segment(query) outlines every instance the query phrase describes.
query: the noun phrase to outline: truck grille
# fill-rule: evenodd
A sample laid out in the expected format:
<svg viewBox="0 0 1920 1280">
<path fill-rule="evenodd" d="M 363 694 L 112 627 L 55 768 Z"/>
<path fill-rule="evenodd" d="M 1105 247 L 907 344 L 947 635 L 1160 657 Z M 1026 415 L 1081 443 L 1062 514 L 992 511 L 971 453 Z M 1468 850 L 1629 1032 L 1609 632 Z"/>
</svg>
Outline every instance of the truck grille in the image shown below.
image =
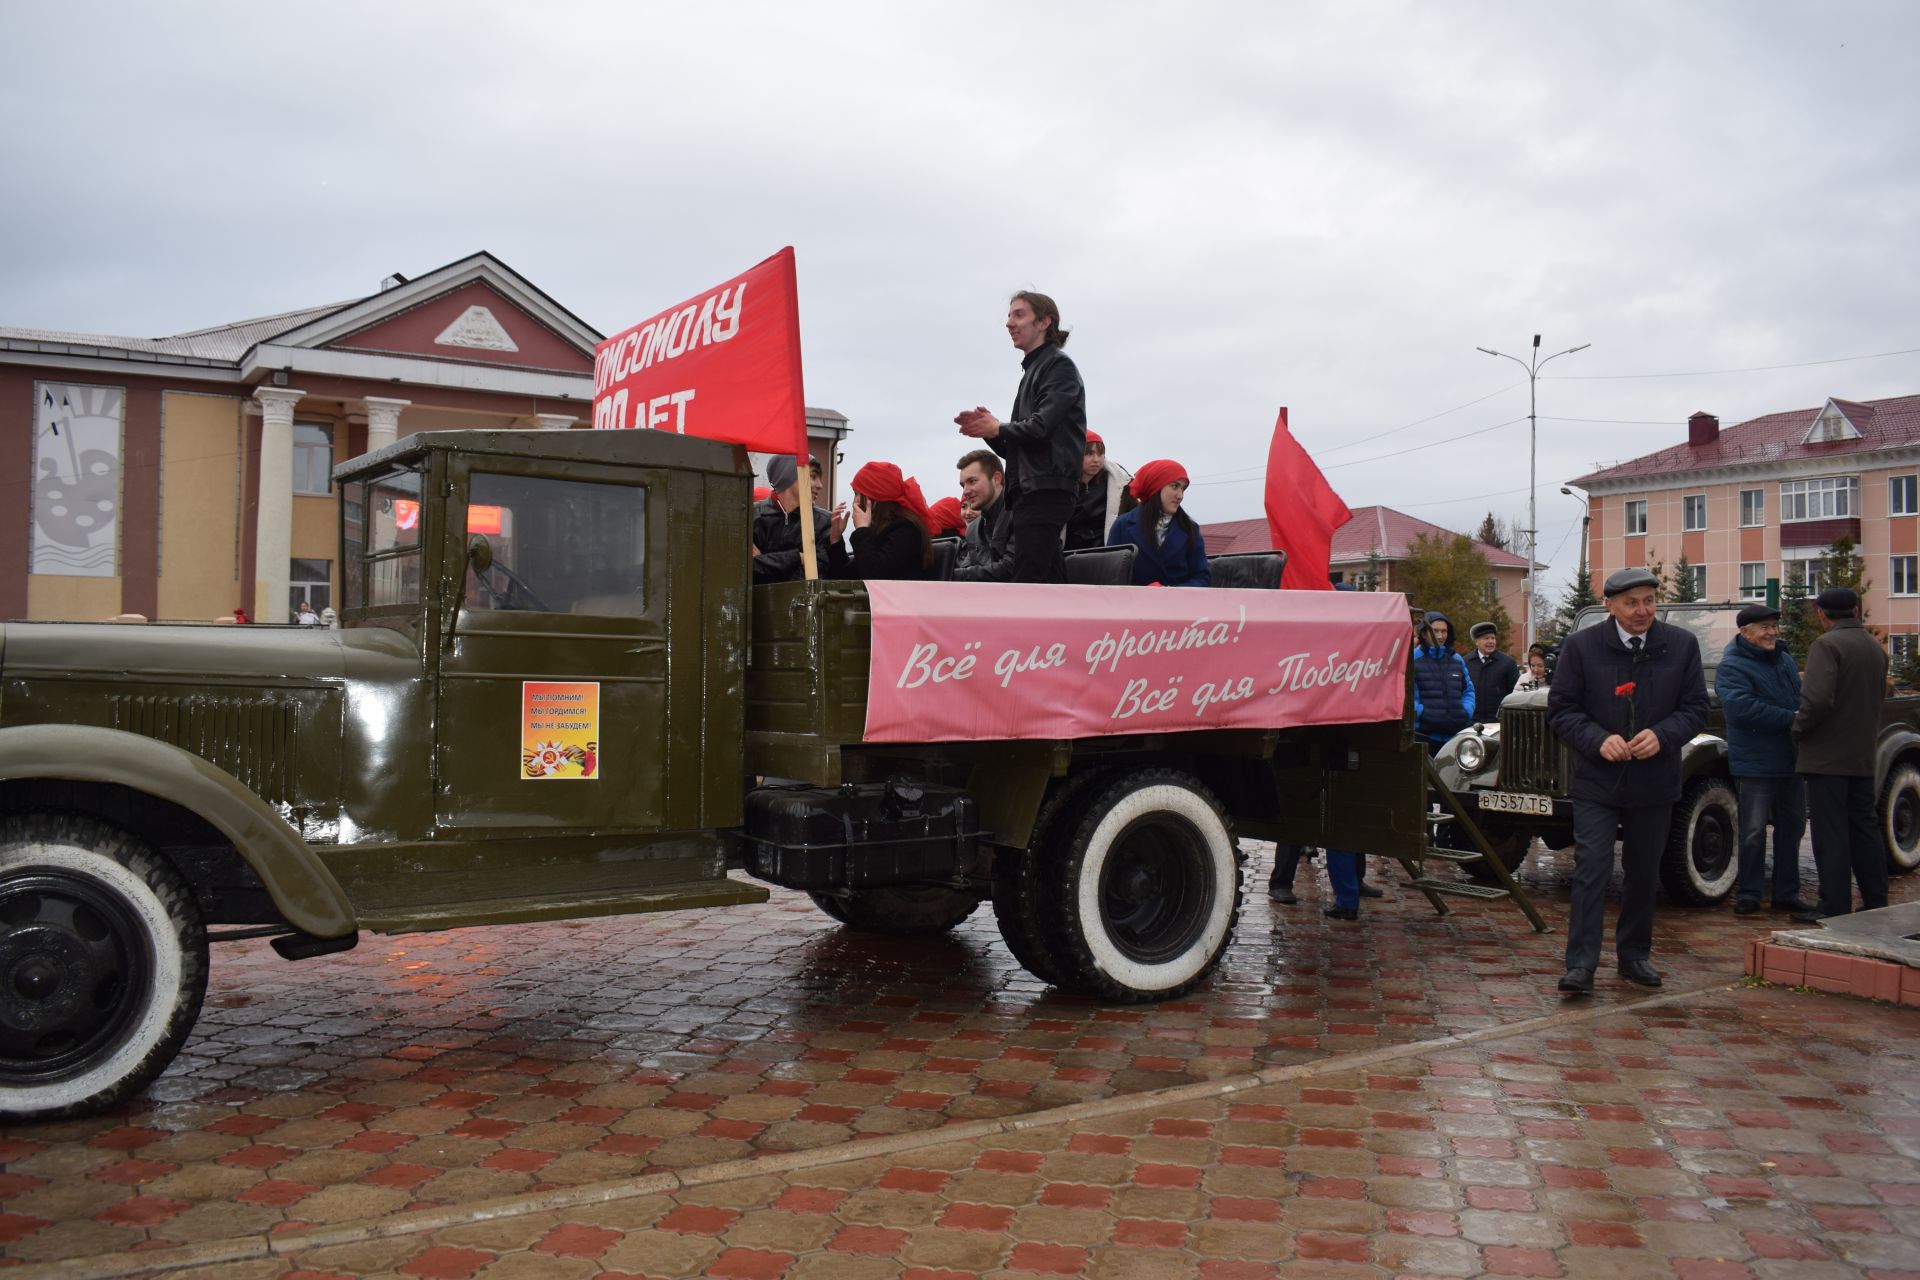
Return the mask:
<svg viewBox="0 0 1920 1280">
<path fill-rule="evenodd" d="M 1502 788 L 1555 795 L 1565 795 L 1570 773 L 1568 753 L 1564 743 L 1549 729 L 1545 708 L 1517 708 L 1500 713 L 1501 741 L 1498 785 Z"/>
<path fill-rule="evenodd" d="M 203 758 L 246 784 L 268 804 L 285 804 L 291 801 L 290 766 L 294 756 L 296 707 L 290 702 L 202 695 L 179 697 L 140 695 L 116 695 L 111 698 L 113 728 L 167 742 Z"/>
</svg>

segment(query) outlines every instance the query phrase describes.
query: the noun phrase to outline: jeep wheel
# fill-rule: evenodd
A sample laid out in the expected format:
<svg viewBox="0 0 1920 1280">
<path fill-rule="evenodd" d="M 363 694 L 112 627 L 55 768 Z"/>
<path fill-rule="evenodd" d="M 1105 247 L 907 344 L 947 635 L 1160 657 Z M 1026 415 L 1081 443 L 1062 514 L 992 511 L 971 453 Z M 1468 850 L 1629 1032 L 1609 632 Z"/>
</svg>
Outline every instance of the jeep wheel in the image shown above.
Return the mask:
<svg viewBox="0 0 1920 1280">
<path fill-rule="evenodd" d="M 1062 983 L 1108 1000 L 1128 1002 L 1173 998 L 1191 989 L 1215 969 L 1230 940 L 1240 903 L 1240 859 L 1232 832 L 1217 800 L 1197 780 L 1176 771 L 1155 769 L 1126 774 L 1097 792 L 1064 846 L 1045 849 L 1043 871 L 1052 886 L 1053 939 L 1066 969 Z"/>
<path fill-rule="evenodd" d="M 1511 876 L 1519 870 L 1531 848 L 1531 832 L 1494 818 L 1476 815 L 1475 820 L 1480 826 L 1494 854 Z M 1501 883 L 1483 860 L 1477 862 L 1461 864 L 1468 877 L 1478 883 L 1489 884 Z M 1442 827 L 1449 847 L 1463 849 L 1473 846 L 1461 824 L 1453 823 Z"/>
<path fill-rule="evenodd" d="M 1697 779 L 1688 785 L 1674 808 L 1667 847 L 1661 863 L 1660 876 L 1667 893 L 1679 904 L 1710 907 L 1723 901 L 1732 891 L 1736 880 L 1739 824 L 1737 799 L 1731 783 L 1723 777 L 1714 776 Z"/>
<path fill-rule="evenodd" d="M 1050 984 L 1060 984 L 1070 970 L 1058 947 L 1053 928 L 1053 887 L 1044 873 L 1049 851 L 1063 848 L 1072 837 L 1103 775 L 1085 771 L 1053 784 L 1035 820 L 1026 850 L 996 849 L 992 895 L 993 909 L 1002 938 L 1017 962 L 1031 974 Z"/>
<path fill-rule="evenodd" d="M 939 885 L 902 885 L 853 890 L 837 894 L 810 891 L 809 896 L 821 910 L 840 923 L 855 931 L 897 936 L 926 936 L 947 932 L 971 915 L 982 899 L 978 893 Z"/>
<path fill-rule="evenodd" d="M 0 822 L 0 1117 L 53 1119 L 103 1110 L 142 1089 L 169 1064 L 189 1035 L 202 1002 L 208 973 L 207 946 L 199 911 L 189 888 L 170 863 L 122 831 L 88 819 L 33 814 Z"/>
<path fill-rule="evenodd" d="M 1879 808 L 1883 837 L 1887 851 L 1889 871 L 1894 874 L 1908 874 L 1920 866 L 1920 769 L 1909 763 L 1901 763 L 1892 770 L 1880 797 Z"/>
</svg>

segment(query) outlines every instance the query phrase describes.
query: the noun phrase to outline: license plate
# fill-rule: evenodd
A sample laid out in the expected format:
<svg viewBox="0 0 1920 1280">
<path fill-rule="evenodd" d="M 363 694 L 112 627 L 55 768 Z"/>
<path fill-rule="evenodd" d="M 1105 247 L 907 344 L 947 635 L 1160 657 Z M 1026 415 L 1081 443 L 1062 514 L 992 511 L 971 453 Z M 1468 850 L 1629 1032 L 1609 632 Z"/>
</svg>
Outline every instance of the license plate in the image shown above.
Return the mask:
<svg viewBox="0 0 1920 1280">
<path fill-rule="evenodd" d="M 1552 799 L 1548 796 L 1492 791 L 1478 792 L 1478 807 L 1483 811 L 1489 811 L 1551 817 L 1553 812 Z"/>
</svg>

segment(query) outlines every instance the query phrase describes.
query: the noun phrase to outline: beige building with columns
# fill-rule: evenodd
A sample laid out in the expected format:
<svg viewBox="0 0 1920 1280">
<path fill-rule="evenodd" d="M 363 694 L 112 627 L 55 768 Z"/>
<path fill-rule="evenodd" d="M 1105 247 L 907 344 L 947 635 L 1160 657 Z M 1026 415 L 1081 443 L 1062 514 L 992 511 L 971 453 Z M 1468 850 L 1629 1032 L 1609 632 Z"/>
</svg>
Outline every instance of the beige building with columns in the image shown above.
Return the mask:
<svg viewBox="0 0 1920 1280">
<path fill-rule="evenodd" d="M 493 256 L 483 251 L 416 278 L 392 275 L 364 297 L 153 340 L 0 326 L 0 467 L 11 498 L 0 521 L 0 619 L 98 620 L 124 614 L 170 620 L 212 620 L 242 608 L 257 622 L 288 622 L 301 599 L 323 610 L 338 592 L 338 502 L 329 477 L 334 464 L 418 431 L 445 429 L 570 429 L 591 424 L 593 348 L 603 336 Z M 841 414 L 809 408 L 809 445 L 828 470 L 829 491 L 847 421 Z"/>
</svg>

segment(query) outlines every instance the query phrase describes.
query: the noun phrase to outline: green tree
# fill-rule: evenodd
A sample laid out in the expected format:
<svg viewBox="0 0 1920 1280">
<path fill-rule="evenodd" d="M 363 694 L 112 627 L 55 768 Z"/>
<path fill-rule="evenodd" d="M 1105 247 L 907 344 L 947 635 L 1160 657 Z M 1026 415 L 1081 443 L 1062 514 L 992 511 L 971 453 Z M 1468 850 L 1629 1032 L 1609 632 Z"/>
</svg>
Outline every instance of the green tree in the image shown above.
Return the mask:
<svg viewBox="0 0 1920 1280">
<path fill-rule="evenodd" d="M 1406 558 L 1400 562 L 1395 576 L 1415 610 L 1442 612 L 1453 622 L 1456 645 L 1464 642 L 1467 631 L 1476 622 L 1486 620 L 1494 622 L 1501 647 L 1505 649 L 1513 631 L 1513 621 L 1495 597 L 1490 599 L 1487 584 L 1493 573 L 1487 559 L 1467 536 L 1454 534 L 1437 536 L 1417 535 Z"/>
<path fill-rule="evenodd" d="M 1600 600 L 1592 590 L 1590 569 L 1587 559 L 1586 548 L 1583 542 L 1579 569 L 1552 621 L 1555 638 L 1548 643 L 1557 643 L 1572 631 L 1574 620 L 1583 609 L 1600 604 Z"/>
<path fill-rule="evenodd" d="M 1500 550 L 1510 550 L 1510 533 L 1506 526 L 1489 510 L 1473 540 Z"/>
<path fill-rule="evenodd" d="M 1385 564 L 1377 548 L 1373 548 L 1369 552 L 1365 567 L 1351 578 L 1350 581 L 1357 591 L 1372 592 L 1381 590 L 1385 575 Z"/>
<path fill-rule="evenodd" d="M 1788 566 L 1787 575 L 1781 589 L 1779 642 L 1803 666 L 1809 647 L 1822 630 L 1809 604 L 1806 580 L 1802 563 L 1796 562 Z"/>
<path fill-rule="evenodd" d="M 1699 596 L 1695 588 L 1693 568 L 1683 551 L 1673 567 L 1670 586 L 1666 598 L 1672 602 L 1687 603 L 1698 601 Z"/>
<path fill-rule="evenodd" d="M 1854 589 L 1861 598 L 1861 615 L 1864 620 L 1868 615 L 1866 599 L 1871 583 L 1865 576 L 1865 559 L 1857 554 L 1853 540 L 1848 535 L 1841 535 L 1828 548 L 1823 558 L 1822 576 L 1824 584 L 1830 586 L 1845 586 Z"/>
</svg>

